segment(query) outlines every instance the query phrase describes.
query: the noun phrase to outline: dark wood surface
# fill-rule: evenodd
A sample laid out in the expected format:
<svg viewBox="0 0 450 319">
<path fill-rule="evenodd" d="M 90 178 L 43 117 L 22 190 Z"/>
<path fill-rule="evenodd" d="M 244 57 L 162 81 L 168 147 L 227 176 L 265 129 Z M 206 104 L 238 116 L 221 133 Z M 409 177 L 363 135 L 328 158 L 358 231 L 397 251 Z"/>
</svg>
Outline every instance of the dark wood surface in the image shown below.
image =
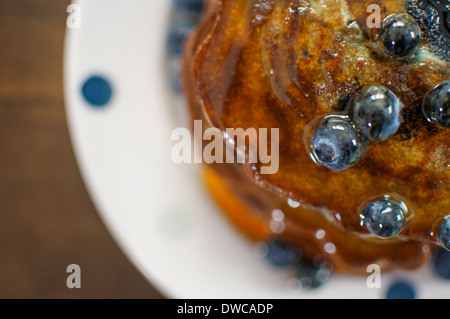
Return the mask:
<svg viewBox="0 0 450 319">
<path fill-rule="evenodd" d="M 0 298 L 157 298 L 161 297 L 137 271 L 118 248 L 100 220 L 85 188 L 75 161 L 67 126 L 63 95 L 62 68 L 63 44 L 68 1 L 58 0 L 0 0 Z M 81 267 L 81 289 L 69 289 L 66 285 L 66 266 L 74 263 Z"/>
</svg>

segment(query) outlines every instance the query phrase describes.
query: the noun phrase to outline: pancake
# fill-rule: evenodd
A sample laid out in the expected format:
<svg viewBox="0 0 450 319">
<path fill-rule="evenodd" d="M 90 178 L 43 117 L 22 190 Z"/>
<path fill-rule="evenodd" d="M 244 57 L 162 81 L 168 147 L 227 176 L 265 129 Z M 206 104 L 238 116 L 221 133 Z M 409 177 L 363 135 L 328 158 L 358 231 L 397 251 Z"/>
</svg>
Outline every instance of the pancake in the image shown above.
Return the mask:
<svg viewBox="0 0 450 319">
<path fill-rule="evenodd" d="M 324 256 L 336 270 L 347 273 L 365 273 L 368 265 L 376 263 L 383 269 L 395 268 L 416 269 L 426 262 L 435 248 L 445 245 L 439 230 L 450 213 L 450 132 L 440 118 L 424 111 L 424 102 L 438 103 L 429 96 L 450 79 L 447 12 L 449 1 L 404 0 L 388 1 L 335 0 L 317 1 L 208 0 L 203 20 L 185 43 L 183 82 L 192 120 L 202 120 L 204 128 L 213 127 L 225 132 L 227 128 L 278 129 L 279 168 L 275 174 L 262 174 L 263 161 L 227 164 L 205 164 L 205 179 L 213 196 L 236 226 L 253 240 L 265 240 L 275 236 L 295 245 L 309 258 L 319 255 Z M 330 115 L 347 121 L 361 139 L 361 152 L 354 156 L 355 151 L 344 151 L 355 160 L 345 166 L 327 166 L 314 148 L 313 136 Z M 368 133 L 357 120 L 362 113 L 356 107 L 367 103 L 366 90 L 380 87 L 396 98 L 398 113 L 395 128 L 388 132 L 388 125 Z M 404 222 L 395 234 L 375 231 L 365 215 L 379 204 L 400 203 Z M 400 49 L 390 40 L 398 34 L 393 28 L 404 19 L 420 30 L 419 34 L 407 33 L 412 38 Z M 250 155 L 249 139 L 240 149 L 233 140 L 224 139 L 223 143 L 248 160 Z M 379 8 L 381 27 L 375 26 L 377 9 Z M 370 4 L 378 6 L 373 10 L 367 10 Z M 274 210 L 279 215 L 274 221 Z M 332 153 L 334 159 L 340 153 Z M 432 20 L 437 15 L 442 18 Z M 388 25 L 393 16 L 394 22 Z"/>
</svg>

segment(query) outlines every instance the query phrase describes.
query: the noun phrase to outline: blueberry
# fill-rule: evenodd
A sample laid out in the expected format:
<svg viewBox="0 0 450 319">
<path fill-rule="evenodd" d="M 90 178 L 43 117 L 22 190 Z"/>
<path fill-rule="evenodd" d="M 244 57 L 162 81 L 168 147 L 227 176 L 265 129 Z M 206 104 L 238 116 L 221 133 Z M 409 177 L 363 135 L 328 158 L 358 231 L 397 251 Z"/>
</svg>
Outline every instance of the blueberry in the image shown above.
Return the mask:
<svg viewBox="0 0 450 319">
<path fill-rule="evenodd" d="M 268 248 L 266 257 L 270 262 L 273 265 L 277 267 L 285 267 L 300 260 L 301 254 L 299 250 L 294 246 L 284 242 L 276 238 L 270 240 L 267 244 L 267 248 Z"/>
<path fill-rule="evenodd" d="M 442 278 L 448 280 L 450 280 L 450 251 L 444 250 L 445 249 L 440 249 L 437 253 L 434 259 L 434 269 L 437 275 Z"/>
<path fill-rule="evenodd" d="M 173 90 L 175 94 L 180 94 L 183 92 L 183 88 L 181 78 L 180 70 L 173 70 L 170 76 L 171 84 Z"/>
<path fill-rule="evenodd" d="M 450 32 L 450 12 L 448 11 L 446 11 L 443 13 L 444 17 L 444 28 L 448 31 L 446 32 Z"/>
<path fill-rule="evenodd" d="M 376 236 L 382 238 L 389 238 L 396 235 L 405 227 L 406 221 L 406 217 L 405 208 L 399 203 L 390 199 L 384 199 L 373 202 L 369 202 L 362 211 L 362 220 L 370 232 Z"/>
<path fill-rule="evenodd" d="M 176 9 L 186 11 L 197 12 L 201 12 L 203 9 L 203 0 L 173 0 L 174 5 Z"/>
<path fill-rule="evenodd" d="M 305 260 L 298 264 L 298 270 L 297 277 L 300 284 L 303 289 L 317 288 L 327 281 L 329 279 L 331 272 L 331 267 L 329 263 L 325 262 L 318 264 L 308 260 L 308 261 Z"/>
<path fill-rule="evenodd" d="M 387 292 L 387 299 L 415 299 L 416 295 L 414 287 L 409 283 L 405 281 L 397 281 L 391 285 Z"/>
<path fill-rule="evenodd" d="M 168 49 L 172 54 L 177 55 L 181 54 L 184 41 L 186 37 L 191 31 L 195 24 L 192 22 L 184 21 L 179 23 L 172 26 L 170 30 L 168 35 L 167 42 Z"/>
<path fill-rule="evenodd" d="M 400 113 L 403 106 L 395 95 L 388 89 L 380 85 L 374 85 L 363 88 L 355 95 L 351 102 L 351 110 L 355 124 L 360 131 L 362 135 L 366 137 L 369 141 L 375 142 L 385 140 L 396 133 L 402 121 Z"/>
<path fill-rule="evenodd" d="M 446 250 L 450 251 L 450 217 L 448 218 L 446 218 L 441 224 L 438 231 L 438 236 L 439 240 L 442 245 Z"/>
<path fill-rule="evenodd" d="M 401 58 L 412 54 L 419 44 L 421 36 L 419 24 L 408 14 L 394 14 L 387 17 L 383 22 L 379 36 L 378 41 L 379 44 L 385 53 L 390 56 L 396 58 Z"/>
<path fill-rule="evenodd" d="M 331 115 L 324 118 L 316 129 L 311 139 L 311 145 L 312 155 L 317 163 L 324 166 L 329 169 L 339 171 L 344 170 L 354 165 L 360 161 L 364 155 L 367 148 L 367 143 L 363 141 L 361 137 L 357 132 L 348 118 L 335 115 Z"/>
<path fill-rule="evenodd" d="M 437 124 L 443 127 L 448 128 L 450 127 L 450 81 L 444 82 L 434 87 L 430 92 L 426 94 L 423 100 L 422 107 L 423 112 L 425 116 L 429 121 Z"/>
</svg>

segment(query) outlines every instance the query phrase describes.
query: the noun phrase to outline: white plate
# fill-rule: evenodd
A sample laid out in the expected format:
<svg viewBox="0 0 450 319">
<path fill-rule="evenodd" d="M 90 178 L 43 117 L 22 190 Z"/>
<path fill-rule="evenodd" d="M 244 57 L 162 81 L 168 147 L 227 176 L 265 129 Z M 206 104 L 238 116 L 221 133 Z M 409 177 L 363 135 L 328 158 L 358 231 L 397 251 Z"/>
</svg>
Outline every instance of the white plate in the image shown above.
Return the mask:
<svg viewBox="0 0 450 319">
<path fill-rule="evenodd" d="M 287 287 L 288 273 L 276 270 L 252 253 L 252 244 L 235 231 L 221 214 L 206 192 L 199 177 L 199 167 L 195 165 L 177 165 L 172 162 L 170 152 L 173 144 L 170 138 L 173 129 L 182 125 L 174 110 L 175 101 L 170 90 L 166 73 L 165 39 L 169 23 L 170 0 L 82 0 L 75 3 L 80 6 L 81 27 L 67 30 L 65 53 L 65 87 L 68 122 L 77 159 L 88 190 L 105 224 L 123 251 L 142 273 L 167 297 L 178 298 L 382 298 L 394 277 L 408 278 L 415 286 L 419 298 L 439 297 L 447 299 L 450 295 L 449 284 L 438 280 L 428 266 L 415 273 L 398 272 L 382 275 L 382 289 L 369 289 L 366 284 L 366 278 L 336 275 L 321 288 L 313 291 L 290 291 Z M 86 104 L 80 93 L 84 81 L 92 74 L 103 74 L 111 81 L 114 91 L 112 102 L 103 109 L 95 109 Z"/>
</svg>

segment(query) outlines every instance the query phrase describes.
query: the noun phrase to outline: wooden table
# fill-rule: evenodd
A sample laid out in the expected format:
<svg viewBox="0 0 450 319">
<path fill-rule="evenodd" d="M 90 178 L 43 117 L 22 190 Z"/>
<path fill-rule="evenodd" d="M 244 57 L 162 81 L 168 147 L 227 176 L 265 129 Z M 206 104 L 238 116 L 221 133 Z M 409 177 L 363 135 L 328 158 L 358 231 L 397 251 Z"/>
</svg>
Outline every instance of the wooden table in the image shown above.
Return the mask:
<svg viewBox="0 0 450 319">
<path fill-rule="evenodd" d="M 75 162 L 67 127 L 63 97 L 62 66 L 63 45 L 68 1 L 58 0 L 0 0 L 0 7 L 0 298 L 157 298 L 161 297 L 135 269 L 118 248 L 100 220 L 89 198 Z M 66 269 L 69 264 L 78 264 L 81 268 L 81 289 L 69 289 L 66 285 L 67 274 Z"/>
</svg>

